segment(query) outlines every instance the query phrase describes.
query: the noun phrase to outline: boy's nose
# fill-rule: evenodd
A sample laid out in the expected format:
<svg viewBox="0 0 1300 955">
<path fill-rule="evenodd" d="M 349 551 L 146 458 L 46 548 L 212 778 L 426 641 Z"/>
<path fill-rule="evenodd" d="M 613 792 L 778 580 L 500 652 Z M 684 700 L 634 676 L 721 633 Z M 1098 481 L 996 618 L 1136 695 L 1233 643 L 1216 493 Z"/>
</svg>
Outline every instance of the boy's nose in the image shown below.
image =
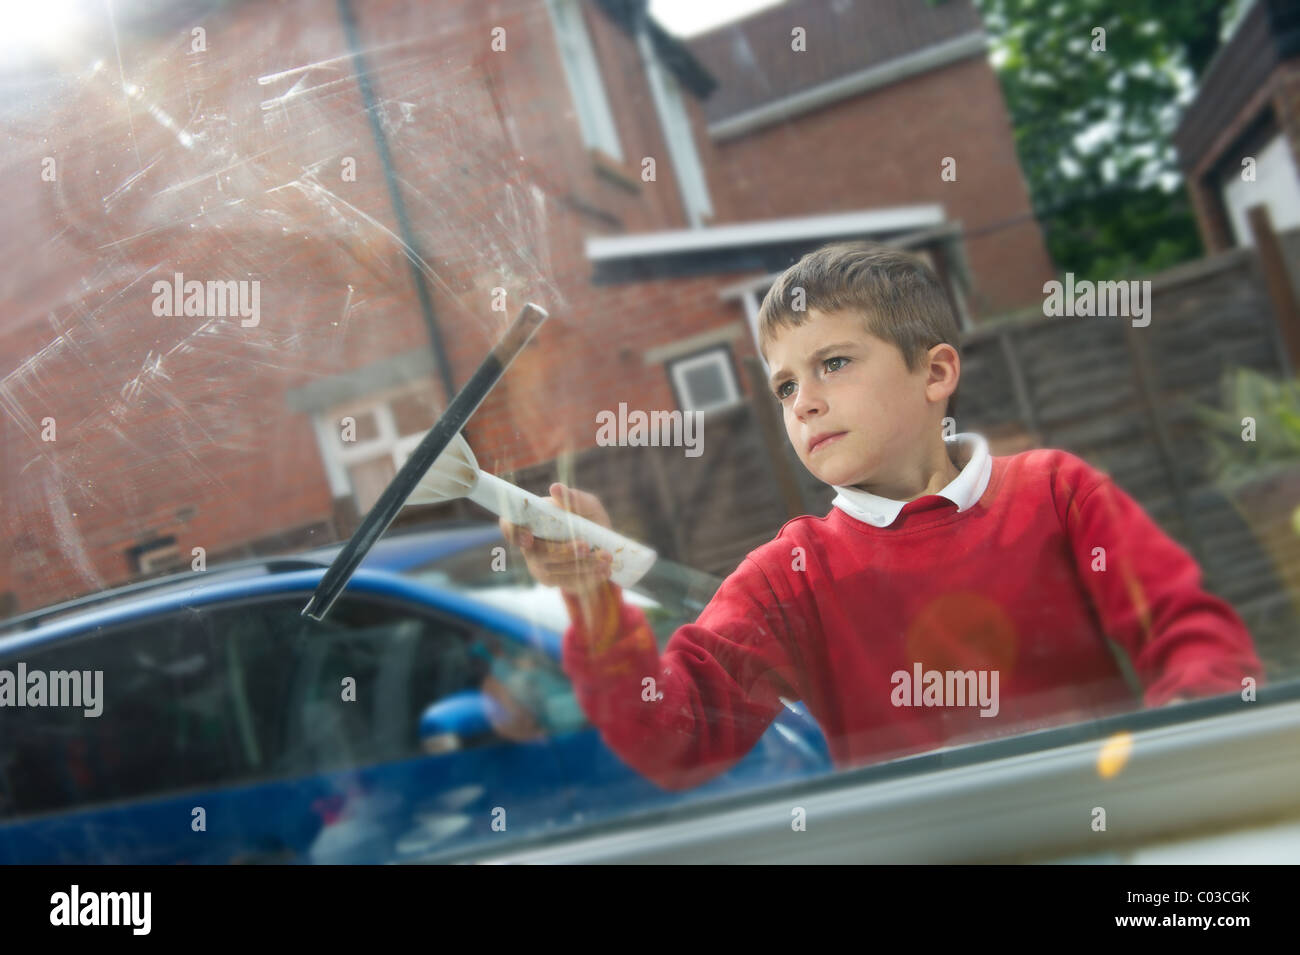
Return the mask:
<svg viewBox="0 0 1300 955">
<path fill-rule="evenodd" d="M 794 405 L 794 410 L 797 416 L 801 418 L 818 415 L 825 412 L 825 403 L 814 389 L 807 389 L 801 386 L 798 391 Z"/>
</svg>

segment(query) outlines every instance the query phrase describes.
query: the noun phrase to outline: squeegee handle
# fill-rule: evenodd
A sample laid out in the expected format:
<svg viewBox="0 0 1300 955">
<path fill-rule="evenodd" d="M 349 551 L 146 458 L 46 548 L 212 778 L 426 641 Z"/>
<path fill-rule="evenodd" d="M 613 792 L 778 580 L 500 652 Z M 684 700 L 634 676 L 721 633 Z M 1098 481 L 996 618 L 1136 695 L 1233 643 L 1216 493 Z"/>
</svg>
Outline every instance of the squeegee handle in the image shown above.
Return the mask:
<svg viewBox="0 0 1300 955">
<path fill-rule="evenodd" d="M 478 481 L 469 495 L 470 499 L 514 524 L 528 528 L 537 538 L 556 541 L 582 540 L 595 548 L 608 552 L 612 556 L 611 579 L 620 586 L 629 587 L 639 581 L 657 560 L 656 551 L 608 528 L 559 507 L 550 500 L 531 493 L 487 472 L 479 472 Z"/>
</svg>

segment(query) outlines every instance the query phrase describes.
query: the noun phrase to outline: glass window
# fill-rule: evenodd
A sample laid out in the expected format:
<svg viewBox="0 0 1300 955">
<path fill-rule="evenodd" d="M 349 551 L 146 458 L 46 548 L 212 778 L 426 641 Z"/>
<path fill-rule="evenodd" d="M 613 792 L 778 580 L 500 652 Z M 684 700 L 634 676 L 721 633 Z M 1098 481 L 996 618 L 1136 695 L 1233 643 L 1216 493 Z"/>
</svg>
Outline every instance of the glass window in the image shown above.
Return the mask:
<svg viewBox="0 0 1300 955">
<path fill-rule="evenodd" d="M 521 712 L 516 721 L 552 731 L 572 724 L 573 710 L 562 698 L 568 686 L 526 654 L 496 638 L 397 606 L 343 599 L 325 623 L 301 618 L 301 600 L 261 602 L 189 613 L 76 639 L 3 661 L 8 671 L 95 673 L 102 713 L 92 718 L 76 707 L 28 707 L 6 711 L 4 787 L 9 814 L 19 816 L 261 778 L 304 775 L 413 757 L 422 753 L 421 717 L 430 706 L 465 690 L 489 692 Z M 479 745 L 501 739 L 488 723 L 456 745 Z"/>
<path fill-rule="evenodd" d="M 1262 710 L 1300 676 L 1300 339 L 1300 118 L 1293 114 L 1294 44 L 1279 1 L 1203 3 L 1203 16 L 1148 2 L 1137 30 L 1096 24 L 1098 3 L 521 0 L 475 4 L 85 0 L 7 12 L 0 33 L 0 413 L 6 425 L 0 457 L 0 666 L 104 675 L 104 714 L 0 704 L 0 852 L 42 844 L 72 862 L 108 844 L 81 816 L 143 819 L 198 792 L 239 807 L 247 826 L 210 852 L 223 861 L 265 839 L 296 859 L 394 861 L 494 840 L 683 817 L 727 800 L 912 771 L 914 756 L 985 760 L 985 744 L 1039 745 L 1046 730 L 1088 735 L 1162 718 L 1185 729 Z M 346 542 L 529 302 L 549 315 L 458 426 L 483 471 L 537 494 L 557 482 L 590 494 L 578 506 L 657 557 L 641 578 L 599 588 L 586 621 L 543 566 L 503 543 L 491 494 L 403 508 L 324 623 L 304 623 L 297 591 Z M 85 613 L 194 591 L 193 610 L 15 651 Z M 211 606 L 223 563 L 259 560 L 244 597 L 284 584 L 295 596 Z M 152 858 L 194 862 L 194 847 L 140 820 Z"/>
<path fill-rule="evenodd" d="M 184 614 L 119 631 L 94 632 L 22 654 L 5 653 L 0 668 L 15 676 L 26 672 L 31 690 L 39 674 L 68 673 L 84 677 L 86 690 L 95 695 L 99 711 L 67 705 L 5 707 L 2 737 L 5 816 L 12 818 L 138 798 L 192 788 L 221 785 L 255 772 L 259 759 L 254 740 L 241 733 L 236 685 L 225 645 L 198 614 Z"/>
<path fill-rule="evenodd" d="M 707 181 L 696 147 L 689 115 L 684 104 L 679 83 L 673 73 L 660 62 L 648 35 L 643 31 L 638 36 L 638 43 L 646 68 L 647 77 L 653 96 L 663 135 L 673 159 L 673 165 L 689 220 L 694 227 L 698 227 L 713 216 Z"/>
<path fill-rule="evenodd" d="M 724 346 L 670 363 L 670 375 L 683 408 L 689 410 L 706 411 L 734 404 L 738 400 L 739 391 L 731 363 L 729 350 Z"/>
<path fill-rule="evenodd" d="M 426 421 L 429 412 L 427 383 L 414 387 L 371 389 L 372 393 L 365 401 L 337 405 L 330 412 L 314 415 L 313 426 L 335 497 L 352 495 L 359 513 L 366 514 L 428 428 L 419 424 L 422 414 Z"/>
<path fill-rule="evenodd" d="M 601 75 L 599 64 L 583 19 L 582 4 L 577 0 L 547 0 L 547 7 L 550 12 L 565 74 L 584 142 L 588 147 L 598 149 L 620 162 L 623 158 L 623 153 Z"/>
</svg>

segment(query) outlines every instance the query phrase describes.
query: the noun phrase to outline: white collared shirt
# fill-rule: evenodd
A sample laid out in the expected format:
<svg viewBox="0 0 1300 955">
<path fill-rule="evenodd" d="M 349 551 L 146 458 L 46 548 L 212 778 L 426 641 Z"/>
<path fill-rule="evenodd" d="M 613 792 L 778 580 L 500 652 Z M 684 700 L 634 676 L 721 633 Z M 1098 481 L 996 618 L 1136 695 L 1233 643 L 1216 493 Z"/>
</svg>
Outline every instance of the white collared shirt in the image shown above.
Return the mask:
<svg viewBox="0 0 1300 955">
<path fill-rule="evenodd" d="M 945 442 L 956 447 L 954 462 L 961 466 L 960 474 L 936 494 L 954 502 L 960 512 L 970 508 L 982 497 L 991 476 L 992 462 L 986 439 L 975 432 L 963 432 L 944 438 Z M 854 518 L 877 527 L 886 527 L 893 523 L 907 502 L 885 498 L 857 488 L 842 486 L 834 486 L 838 493 L 832 503 Z"/>
</svg>

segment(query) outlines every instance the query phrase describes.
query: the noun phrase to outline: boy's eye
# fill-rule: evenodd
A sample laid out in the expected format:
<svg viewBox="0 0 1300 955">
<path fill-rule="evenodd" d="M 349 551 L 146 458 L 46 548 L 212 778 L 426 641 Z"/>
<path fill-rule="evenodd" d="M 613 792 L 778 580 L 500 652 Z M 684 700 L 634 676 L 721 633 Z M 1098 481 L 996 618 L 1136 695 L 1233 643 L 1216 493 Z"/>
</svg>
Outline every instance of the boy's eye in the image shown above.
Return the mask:
<svg viewBox="0 0 1300 955">
<path fill-rule="evenodd" d="M 787 381 L 776 388 L 774 392 L 775 396 L 778 400 L 782 400 L 790 394 L 786 389 L 789 384 L 790 386 L 793 382 Z M 828 366 L 833 362 L 842 362 L 846 363 L 850 360 L 842 356 L 836 356 L 823 361 L 824 365 Z M 829 368 L 830 371 L 839 371 L 844 365 L 839 365 L 833 368 Z"/>
</svg>

